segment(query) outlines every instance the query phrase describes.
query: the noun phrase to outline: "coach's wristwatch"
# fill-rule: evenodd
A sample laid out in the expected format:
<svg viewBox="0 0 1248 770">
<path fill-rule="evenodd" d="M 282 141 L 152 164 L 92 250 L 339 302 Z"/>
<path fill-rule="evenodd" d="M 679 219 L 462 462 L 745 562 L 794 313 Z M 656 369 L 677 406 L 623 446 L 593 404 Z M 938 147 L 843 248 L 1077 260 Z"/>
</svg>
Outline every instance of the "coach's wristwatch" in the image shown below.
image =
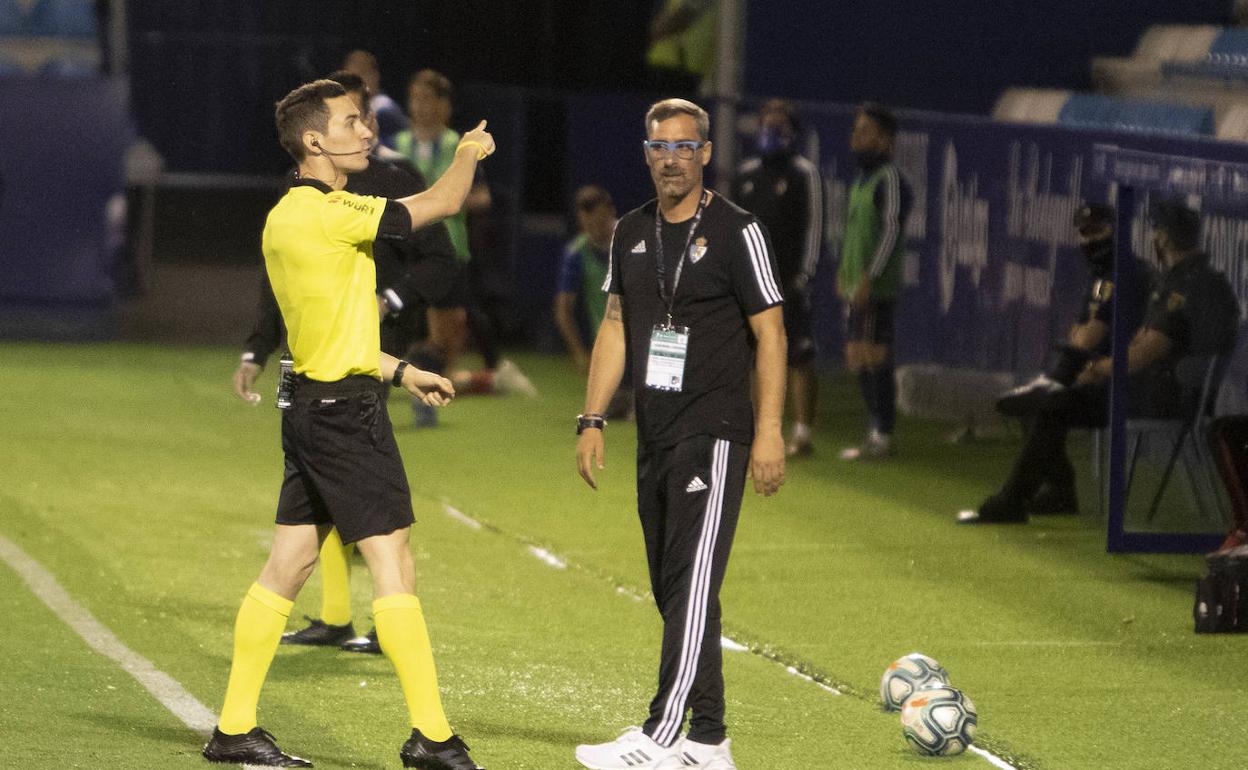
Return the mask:
<svg viewBox="0 0 1248 770">
<path fill-rule="evenodd" d="M 601 430 L 605 428 L 607 421 L 603 415 L 594 413 L 580 414 L 576 419 L 576 432 L 579 436 L 585 429 L 594 428 Z"/>
</svg>

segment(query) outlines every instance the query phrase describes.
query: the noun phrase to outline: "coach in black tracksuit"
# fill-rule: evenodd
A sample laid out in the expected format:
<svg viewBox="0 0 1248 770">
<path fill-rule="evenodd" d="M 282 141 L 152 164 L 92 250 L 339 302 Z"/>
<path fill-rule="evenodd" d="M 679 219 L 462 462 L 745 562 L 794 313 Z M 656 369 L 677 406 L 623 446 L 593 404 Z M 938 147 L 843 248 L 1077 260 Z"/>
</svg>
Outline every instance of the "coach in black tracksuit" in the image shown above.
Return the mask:
<svg viewBox="0 0 1248 770">
<path fill-rule="evenodd" d="M 668 99 L 653 106 L 647 115 L 646 157 L 659 198 L 624 216 L 616 227 L 611 250 L 607 313 L 594 345 L 584 414 L 578 416 L 578 462 L 581 475 L 594 487 L 593 467 L 602 467 L 604 411 L 621 377 L 626 357 L 632 362 L 638 431 L 637 494 L 653 592 L 664 623 L 659 685 L 641 734 L 630 733 L 611 743 L 577 747 L 577 759 L 590 768 L 649 767 L 680 751 L 696 757 L 726 756 L 719 594 L 733 538 L 748 466 L 758 492 L 772 495 L 784 480 L 784 448 L 780 430 L 786 360 L 782 296 L 767 234 L 755 217 L 702 186 L 702 169 L 711 158 L 707 113 L 688 101 Z M 688 709 L 692 710 L 688 739 L 678 741 Z M 751 375 L 757 384 L 757 411 L 751 401 Z"/>
</svg>

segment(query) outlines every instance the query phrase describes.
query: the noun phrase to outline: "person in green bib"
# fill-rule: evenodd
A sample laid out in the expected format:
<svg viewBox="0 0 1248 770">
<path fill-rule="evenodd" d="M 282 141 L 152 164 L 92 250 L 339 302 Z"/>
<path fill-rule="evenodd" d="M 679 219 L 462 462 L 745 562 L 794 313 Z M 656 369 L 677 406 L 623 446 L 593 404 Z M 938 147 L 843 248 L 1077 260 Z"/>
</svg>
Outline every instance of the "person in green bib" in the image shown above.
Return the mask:
<svg viewBox="0 0 1248 770">
<path fill-rule="evenodd" d="M 867 440 L 861 445 L 847 448 L 840 453 L 841 459 L 884 458 L 890 453 L 896 410 L 896 392 L 892 346 L 896 305 L 902 286 L 905 247 L 904 228 L 913 198 L 909 187 L 891 160 L 897 124 L 894 114 L 879 105 L 865 103 L 858 108 L 850 140 L 859 171 L 851 187 L 837 278 L 837 291 L 844 303 L 847 323 L 845 356 L 847 369 L 857 373 L 869 420 Z"/>
<path fill-rule="evenodd" d="M 452 90 L 450 82 L 445 76 L 432 70 L 422 70 L 412 77 L 408 89 L 408 108 L 411 119 L 411 129 L 396 133 L 394 148 L 406 157 L 431 184 L 446 172 L 454 158 L 454 151 L 460 139 L 460 134 L 450 127 Z M 466 263 L 471 259 L 466 222 L 466 213 L 462 211 L 444 221 L 457 255 L 461 262 Z M 480 198 L 484 185 L 479 179 L 474 185 L 467 207 L 481 202 L 472 197 Z M 488 187 L 484 194 L 488 197 Z"/>
<path fill-rule="evenodd" d="M 488 211 L 492 203 L 490 191 L 483 178 L 477 177 L 461 212 L 443 220 L 463 272 L 468 293 L 466 313 L 447 319 L 447 326 L 458 333 L 455 346 L 441 346 L 445 358 L 441 362 L 463 395 L 520 392 L 531 396 L 537 394 L 533 385 L 512 361 L 502 358 L 494 318 L 498 317 L 488 309 L 489 293 L 482 287 L 488 283 L 490 263 L 472 257 L 467 214 L 481 215 Z M 414 165 L 430 184 L 440 178 L 453 160 L 460 136 L 451 126 L 453 89 L 451 82 L 444 74 L 431 69 L 423 69 L 411 77 L 408 88 L 408 107 L 412 128 L 395 135 L 395 149 Z M 455 368 L 455 364 L 463 345 L 463 338 L 469 331 L 483 359 L 484 368 L 476 371 Z M 417 417 L 418 422 L 436 414 L 427 411 Z M 431 322 L 430 337 L 434 338 L 435 328 Z"/>
<path fill-rule="evenodd" d="M 586 185 L 576 191 L 574 202 L 578 233 L 564 248 L 557 277 L 554 317 L 559 333 L 574 364 L 583 375 L 589 372 L 590 353 L 584 341 L 594 339 L 606 313 L 607 295 L 603 288 L 608 274 L 610 246 L 618 214 L 609 192 L 599 185 Z M 605 414 L 610 419 L 624 418 L 631 414 L 633 407 L 631 381 L 627 374 L 610 402 Z"/>
<path fill-rule="evenodd" d="M 584 341 L 584 332 L 588 330 L 590 338 L 595 335 L 606 311 L 606 294 L 602 289 L 607 276 L 609 247 L 617 218 L 617 211 L 609 192 L 597 185 L 585 185 L 576 192 L 574 202 L 578 233 L 565 247 L 560 264 L 554 310 L 556 325 L 572 360 L 581 372 L 588 373 L 589 353 Z M 583 330 L 579 311 L 582 308 L 588 328 Z"/>
<path fill-rule="evenodd" d="M 688 94 L 696 93 L 713 94 L 719 32 L 718 0 L 665 0 L 659 6 L 650 25 L 650 46 L 646 54 L 648 86 L 651 90 Z"/>
</svg>

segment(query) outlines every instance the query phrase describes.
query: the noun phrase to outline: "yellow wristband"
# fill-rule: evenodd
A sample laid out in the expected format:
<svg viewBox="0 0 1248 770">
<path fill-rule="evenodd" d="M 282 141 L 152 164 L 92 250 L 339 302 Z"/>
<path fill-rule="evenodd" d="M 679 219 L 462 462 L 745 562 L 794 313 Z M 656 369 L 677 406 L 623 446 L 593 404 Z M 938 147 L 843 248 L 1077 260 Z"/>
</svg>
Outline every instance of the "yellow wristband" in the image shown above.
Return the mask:
<svg viewBox="0 0 1248 770">
<path fill-rule="evenodd" d="M 470 147 L 474 147 L 478 148 L 477 160 L 485 159 L 489 154 L 486 149 L 485 145 L 480 142 L 470 140 L 468 141 L 462 141 L 458 146 L 456 152 L 457 153 L 461 150 Z"/>
</svg>

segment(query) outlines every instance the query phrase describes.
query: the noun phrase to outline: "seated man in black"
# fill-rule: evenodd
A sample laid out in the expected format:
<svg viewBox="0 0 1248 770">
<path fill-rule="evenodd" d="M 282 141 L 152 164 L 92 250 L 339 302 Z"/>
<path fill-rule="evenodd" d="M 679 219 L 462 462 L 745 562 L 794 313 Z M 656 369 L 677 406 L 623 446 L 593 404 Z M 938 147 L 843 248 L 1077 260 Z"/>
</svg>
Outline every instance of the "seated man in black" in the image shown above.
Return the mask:
<svg viewBox="0 0 1248 770">
<path fill-rule="evenodd" d="M 1201 383 L 1180 382 L 1175 369 L 1179 361 L 1229 353 L 1234 346 L 1240 316 L 1238 303 L 1224 274 L 1214 271 L 1199 248 L 1200 218 L 1196 212 L 1177 201 L 1164 201 L 1151 210 L 1154 249 L 1162 272 L 1148 301 L 1143 324 L 1128 348 L 1129 410 L 1133 415 L 1149 417 L 1175 417 L 1192 411 Z M 1026 523 L 1028 514 L 1027 504 L 1044 483 L 1071 466 L 1065 455 L 1065 438 L 1070 427 L 1096 428 L 1106 425 L 1111 358 L 1099 355 L 1084 366 L 1072 387 L 1060 389 L 1039 400 L 1038 409 L 1019 457 L 1004 486 L 977 509 L 959 512 L 958 523 Z"/>
<path fill-rule="evenodd" d="M 1030 430 L 1032 420 L 1050 395 L 1072 386 L 1089 361 L 1110 354 L 1111 341 L 1110 330 L 1114 308 L 1112 301 L 1116 292 L 1119 296 L 1119 309 L 1129 333 L 1134 333 L 1141 321 L 1154 278 L 1152 268 L 1137 260 L 1125 286 L 1116 291 L 1113 266 L 1115 209 L 1111 206 L 1088 202 L 1075 211 L 1072 223 L 1089 268 L 1084 305 L 1051 367 L 1033 380 L 1004 394 L 997 404 L 998 411 L 1007 416 L 1022 418 L 1025 432 Z M 1073 466 L 1062 453 L 1032 497 L 1023 502 L 1027 513 L 1078 513 L 1078 507 Z"/>
</svg>

